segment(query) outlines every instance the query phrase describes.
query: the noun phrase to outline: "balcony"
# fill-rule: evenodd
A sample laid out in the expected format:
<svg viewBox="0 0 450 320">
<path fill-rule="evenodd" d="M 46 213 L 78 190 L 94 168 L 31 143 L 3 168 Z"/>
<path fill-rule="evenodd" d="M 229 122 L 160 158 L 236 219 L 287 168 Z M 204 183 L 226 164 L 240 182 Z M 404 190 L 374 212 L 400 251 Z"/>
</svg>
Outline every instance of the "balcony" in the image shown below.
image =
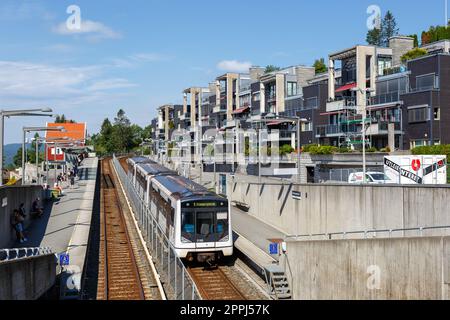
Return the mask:
<svg viewBox="0 0 450 320">
<path fill-rule="evenodd" d="M 278 132 L 272 132 L 268 134 L 268 137 L 269 141 L 290 141 L 292 140 L 293 132 L 291 131 L 285 130 L 281 130 Z M 295 138 L 295 135 L 294 136 Z"/>
<path fill-rule="evenodd" d="M 389 131 L 389 124 L 394 124 L 394 131 L 397 135 L 402 133 L 401 128 L 401 123 L 399 122 L 377 122 L 379 123 L 374 123 L 369 127 L 367 131 L 367 135 L 388 135 Z"/>
<path fill-rule="evenodd" d="M 345 99 L 327 102 L 327 104 L 326 108 L 327 112 L 334 112 L 346 110 L 356 110 L 356 102 L 355 98 L 343 98 Z"/>
<path fill-rule="evenodd" d="M 361 132 L 356 124 L 349 124 L 351 125 L 343 124 L 334 124 L 332 125 L 325 125 L 317 126 L 316 129 L 316 136 L 317 138 L 326 137 L 337 137 L 348 134 L 353 134 Z"/>
<path fill-rule="evenodd" d="M 397 92 L 393 92 L 384 94 L 376 95 L 377 96 L 370 97 L 370 101 L 369 105 L 371 106 L 387 104 L 392 103 L 396 103 L 396 102 L 400 103 L 400 95 L 404 94 L 407 92 L 405 91 L 395 91 Z"/>
<path fill-rule="evenodd" d="M 225 113 L 226 111 L 226 107 L 224 106 L 215 106 L 213 109 L 213 113 L 217 114 L 218 113 Z"/>
</svg>

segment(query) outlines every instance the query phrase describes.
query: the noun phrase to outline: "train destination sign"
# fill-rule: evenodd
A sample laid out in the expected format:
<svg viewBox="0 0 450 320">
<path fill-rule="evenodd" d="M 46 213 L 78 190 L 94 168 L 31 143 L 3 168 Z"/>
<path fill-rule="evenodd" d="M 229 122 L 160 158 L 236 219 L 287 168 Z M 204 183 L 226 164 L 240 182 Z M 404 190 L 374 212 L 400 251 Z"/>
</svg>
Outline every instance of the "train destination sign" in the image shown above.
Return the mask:
<svg viewBox="0 0 450 320">
<path fill-rule="evenodd" d="M 228 205 L 226 201 L 195 201 L 193 202 L 187 202 L 182 204 L 182 207 L 185 208 L 204 208 L 223 207 L 227 207 L 227 205 Z"/>
</svg>

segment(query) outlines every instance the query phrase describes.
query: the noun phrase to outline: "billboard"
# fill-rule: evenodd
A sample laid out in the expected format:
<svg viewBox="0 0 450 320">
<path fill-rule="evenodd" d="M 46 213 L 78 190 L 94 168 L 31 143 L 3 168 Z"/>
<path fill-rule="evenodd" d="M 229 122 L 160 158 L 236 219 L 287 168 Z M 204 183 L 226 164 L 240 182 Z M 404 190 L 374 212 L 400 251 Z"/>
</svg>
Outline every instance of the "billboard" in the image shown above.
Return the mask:
<svg viewBox="0 0 450 320">
<path fill-rule="evenodd" d="M 447 157 L 438 155 L 425 155 L 421 156 L 387 156 L 384 160 L 384 165 L 385 173 L 389 178 L 397 183 L 404 184 L 438 185 L 447 184 Z"/>
<path fill-rule="evenodd" d="M 49 162 L 64 162 L 65 160 L 65 154 L 61 147 L 56 148 L 56 153 L 55 150 L 55 146 L 47 146 L 47 158 Z"/>
</svg>

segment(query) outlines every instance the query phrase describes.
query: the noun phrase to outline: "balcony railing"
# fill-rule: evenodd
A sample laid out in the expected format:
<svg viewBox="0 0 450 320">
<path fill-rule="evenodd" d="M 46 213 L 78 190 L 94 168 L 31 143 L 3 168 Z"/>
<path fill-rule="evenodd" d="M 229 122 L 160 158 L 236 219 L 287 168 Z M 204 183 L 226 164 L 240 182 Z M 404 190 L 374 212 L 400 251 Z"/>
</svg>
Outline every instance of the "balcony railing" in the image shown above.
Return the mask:
<svg viewBox="0 0 450 320">
<path fill-rule="evenodd" d="M 400 95 L 404 94 L 407 92 L 405 91 L 398 91 L 394 92 L 378 95 L 371 97 L 370 98 L 370 105 L 375 105 L 391 103 L 398 102 L 400 101 Z"/>
<path fill-rule="evenodd" d="M 326 107 L 327 112 L 332 112 L 346 110 L 356 110 L 356 99 L 354 98 L 344 98 L 339 100 L 337 99 L 333 101 L 327 102 L 327 109 Z"/>
<path fill-rule="evenodd" d="M 401 123 L 399 122 L 377 122 L 379 123 L 374 123 L 369 127 L 367 131 L 367 135 L 387 135 L 389 132 L 389 124 L 394 124 L 394 131 L 397 132 L 401 131 Z"/>
<path fill-rule="evenodd" d="M 226 107 L 224 106 L 215 106 L 213 109 L 213 113 L 221 113 L 226 112 Z"/>
<path fill-rule="evenodd" d="M 360 130 L 357 125 L 353 124 L 347 125 L 349 124 L 336 124 L 334 125 L 325 125 L 317 126 L 316 129 L 316 136 L 318 137 L 337 136 L 346 134 L 351 133 L 358 133 Z"/>
</svg>

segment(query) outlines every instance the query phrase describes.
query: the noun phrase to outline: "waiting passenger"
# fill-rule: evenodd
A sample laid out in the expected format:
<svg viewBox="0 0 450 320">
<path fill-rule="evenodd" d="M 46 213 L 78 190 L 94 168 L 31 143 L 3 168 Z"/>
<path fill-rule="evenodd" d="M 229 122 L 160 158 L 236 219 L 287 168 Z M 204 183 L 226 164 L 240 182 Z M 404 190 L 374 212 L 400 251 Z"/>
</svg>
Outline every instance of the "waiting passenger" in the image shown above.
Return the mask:
<svg viewBox="0 0 450 320">
<path fill-rule="evenodd" d="M 35 199 L 32 204 L 32 212 L 36 217 L 41 218 L 42 218 L 43 214 L 44 213 L 43 208 L 40 207 L 40 199 L 39 197 Z"/>
<path fill-rule="evenodd" d="M 14 227 L 16 232 L 17 238 L 21 244 L 22 243 L 29 241 L 26 239 L 23 232 L 24 232 L 24 228 L 23 223 L 25 221 L 25 217 L 21 215 L 20 211 L 16 209 L 14 211 Z"/>
</svg>

